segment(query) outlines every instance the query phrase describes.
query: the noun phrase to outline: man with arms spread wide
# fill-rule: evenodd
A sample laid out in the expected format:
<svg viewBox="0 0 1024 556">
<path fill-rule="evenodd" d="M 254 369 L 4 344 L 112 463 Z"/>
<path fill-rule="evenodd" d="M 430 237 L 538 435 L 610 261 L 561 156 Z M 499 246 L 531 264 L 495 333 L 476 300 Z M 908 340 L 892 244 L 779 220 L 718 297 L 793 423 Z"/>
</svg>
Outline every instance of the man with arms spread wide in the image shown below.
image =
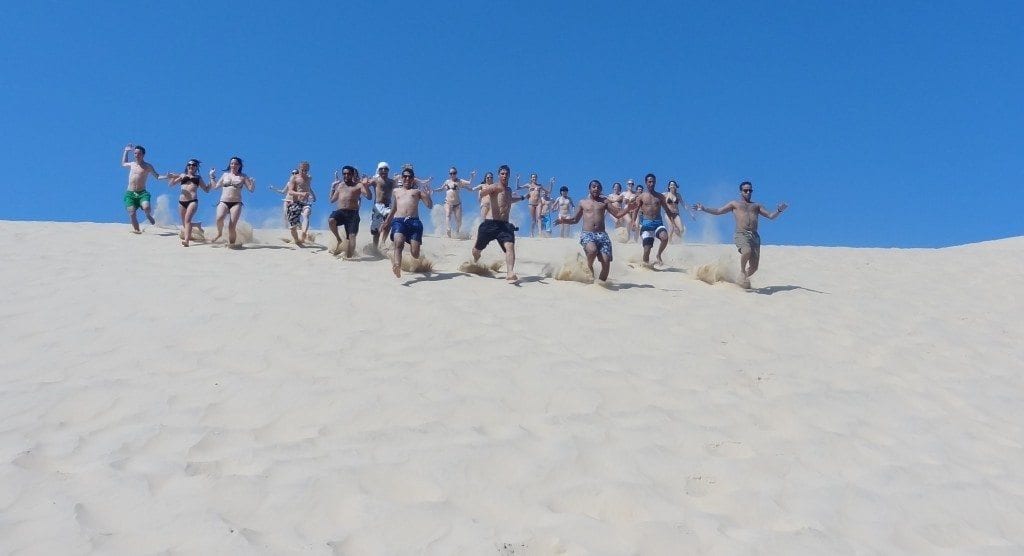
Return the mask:
<svg viewBox="0 0 1024 556">
<path fill-rule="evenodd" d="M 785 203 L 778 204 L 775 212 L 770 213 L 760 204 L 752 201 L 753 185 L 748 181 L 744 181 L 740 185 L 741 198 L 730 202 L 718 209 L 710 208 L 698 203 L 693 206 L 694 210 L 714 215 L 720 215 L 733 212 L 735 221 L 734 242 L 741 254 L 740 265 L 742 286 L 750 288 L 749 277 L 757 271 L 759 264 L 761 240 L 758 231 L 759 216 L 763 216 L 771 220 L 776 218 L 789 206 Z"/>
</svg>

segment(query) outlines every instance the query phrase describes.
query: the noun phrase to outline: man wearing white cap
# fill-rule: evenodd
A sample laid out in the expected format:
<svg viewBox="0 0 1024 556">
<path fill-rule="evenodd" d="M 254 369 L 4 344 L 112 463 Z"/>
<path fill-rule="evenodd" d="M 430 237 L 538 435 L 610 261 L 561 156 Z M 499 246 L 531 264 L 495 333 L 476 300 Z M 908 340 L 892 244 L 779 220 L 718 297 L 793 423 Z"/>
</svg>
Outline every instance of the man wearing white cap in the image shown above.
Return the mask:
<svg viewBox="0 0 1024 556">
<path fill-rule="evenodd" d="M 389 166 L 387 162 L 381 161 L 377 166 L 377 175 L 369 181 L 373 184 L 374 196 L 374 203 L 371 216 L 371 232 L 375 247 L 379 247 L 379 243 L 381 236 L 387 237 L 390 228 L 390 224 L 381 232 L 382 225 L 391 212 L 391 200 L 395 184 L 395 180 L 389 177 Z"/>
</svg>

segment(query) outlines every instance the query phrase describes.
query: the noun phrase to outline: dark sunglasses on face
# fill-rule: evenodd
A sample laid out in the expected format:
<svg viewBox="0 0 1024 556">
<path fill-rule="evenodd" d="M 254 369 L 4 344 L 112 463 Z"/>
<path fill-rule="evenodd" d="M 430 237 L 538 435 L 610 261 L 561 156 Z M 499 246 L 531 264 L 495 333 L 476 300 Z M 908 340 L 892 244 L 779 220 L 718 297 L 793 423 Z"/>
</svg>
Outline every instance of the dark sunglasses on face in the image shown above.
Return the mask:
<svg viewBox="0 0 1024 556">
<path fill-rule="evenodd" d="M 744 193 L 752 193 L 753 189 L 742 189 L 741 192 Z"/>
</svg>

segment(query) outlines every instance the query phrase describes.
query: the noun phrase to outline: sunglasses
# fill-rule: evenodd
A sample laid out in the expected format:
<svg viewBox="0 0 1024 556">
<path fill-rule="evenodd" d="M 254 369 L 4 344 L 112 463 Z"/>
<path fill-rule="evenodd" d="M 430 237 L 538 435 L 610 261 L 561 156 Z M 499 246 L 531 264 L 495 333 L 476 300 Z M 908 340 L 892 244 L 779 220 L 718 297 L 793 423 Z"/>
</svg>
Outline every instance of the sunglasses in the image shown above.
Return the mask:
<svg viewBox="0 0 1024 556">
<path fill-rule="evenodd" d="M 185 166 L 189 167 L 193 167 L 197 166 L 197 165 L 193 163 L 189 163 Z"/>
<path fill-rule="evenodd" d="M 404 179 L 410 179 L 414 176 L 403 174 L 402 177 Z"/>
<path fill-rule="evenodd" d="M 342 175 L 350 175 L 353 173 L 349 171 L 344 171 L 343 170 Z"/>
<path fill-rule="evenodd" d="M 742 189 L 741 192 L 744 193 L 752 193 L 753 189 Z"/>
</svg>

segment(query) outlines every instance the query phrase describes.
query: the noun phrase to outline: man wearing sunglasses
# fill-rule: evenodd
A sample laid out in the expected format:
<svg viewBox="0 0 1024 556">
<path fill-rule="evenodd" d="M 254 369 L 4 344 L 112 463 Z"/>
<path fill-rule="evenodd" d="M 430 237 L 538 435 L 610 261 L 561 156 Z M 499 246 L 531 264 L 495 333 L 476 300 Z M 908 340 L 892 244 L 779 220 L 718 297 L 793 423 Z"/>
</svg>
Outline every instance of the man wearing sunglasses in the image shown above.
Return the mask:
<svg viewBox="0 0 1024 556">
<path fill-rule="evenodd" d="M 784 203 L 778 204 L 775 212 L 770 213 L 761 204 L 752 201 L 753 188 L 751 182 L 745 181 L 740 184 L 739 188 L 741 195 L 740 199 L 731 201 L 719 209 L 708 208 L 699 203 L 692 206 L 694 210 L 714 215 L 722 215 L 732 211 L 735 221 L 734 241 L 741 255 L 740 263 L 741 269 L 741 285 L 746 288 L 750 287 L 749 277 L 757 271 L 759 264 L 761 240 L 758 231 L 759 216 L 763 216 L 771 220 L 776 218 L 789 206 Z"/>
<path fill-rule="evenodd" d="M 343 243 L 338 231 L 338 225 L 343 226 L 346 234 L 347 242 L 345 246 L 345 258 L 353 258 L 360 221 L 359 210 L 361 197 L 372 199 L 368 180 L 358 181 L 357 169 L 347 164 L 342 170 L 342 179 L 333 182 L 329 201 L 336 204 L 337 208 L 329 217 L 328 224 L 337 241 L 337 245 L 331 254 L 338 255 L 341 251 Z"/>
<path fill-rule="evenodd" d="M 401 175 L 401 187 L 393 190 L 393 210 L 386 219 L 382 227 L 390 230 L 390 238 L 394 244 L 394 249 L 392 255 L 392 271 L 397 278 L 401 276 L 402 253 L 406 242 L 410 244 L 410 253 L 413 258 L 419 259 L 423 233 L 423 225 L 418 213 L 418 208 L 420 201 L 429 209 L 433 207 L 431 192 L 428 186 L 417 186 L 413 168 L 403 168 Z"/>
</svg>

